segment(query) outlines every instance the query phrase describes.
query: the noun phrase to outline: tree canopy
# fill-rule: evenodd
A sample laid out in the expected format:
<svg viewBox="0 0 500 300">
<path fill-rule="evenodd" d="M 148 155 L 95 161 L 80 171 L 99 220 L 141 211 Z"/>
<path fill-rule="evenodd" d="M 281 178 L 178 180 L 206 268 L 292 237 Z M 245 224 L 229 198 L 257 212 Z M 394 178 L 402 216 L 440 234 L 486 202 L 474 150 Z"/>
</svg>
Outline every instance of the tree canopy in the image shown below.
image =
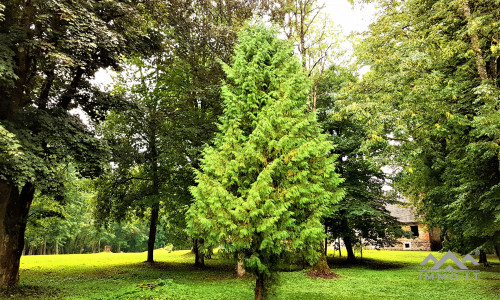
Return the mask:
<svg viewBox="0 0 500 300">
<path fill-rule="evenodd" d="M 500 8 L 498 1 L 434 1 L 381 1 L 381 13 L 360 45 L 357 52 L 362 63 L 371 66 L 371 70 L 351 93 L 358 93 L 358 108 L 364 107 L 371 117 L 378 116 L 371 129 L 374 135 L 393 141 L 394 168 L 400 171 L 396 184 L 401 192 L 412 200 L 428 224 L 441 228 L 448 248 L 456 251 L 467 252 L 478 249 L 498 248 L 500 234 L 499 215 L 500 170 L 499 165 L 500 144 L 498 74 L 498 19 Z"/>
</svg>

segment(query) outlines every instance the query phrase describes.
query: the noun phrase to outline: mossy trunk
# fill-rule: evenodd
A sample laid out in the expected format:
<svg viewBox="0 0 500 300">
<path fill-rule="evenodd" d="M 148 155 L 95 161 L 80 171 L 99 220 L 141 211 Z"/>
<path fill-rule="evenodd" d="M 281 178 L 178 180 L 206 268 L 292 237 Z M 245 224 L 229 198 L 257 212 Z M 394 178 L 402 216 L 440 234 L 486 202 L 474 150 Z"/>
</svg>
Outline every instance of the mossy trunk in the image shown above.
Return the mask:
<svg viewBox="0 0 500 300">
<path fill-rule="evenodd" d="M 324 273 L 326 272 L 327 273 L 331 272 L 331 270 L 328 265 L 323 243 L 321 243 L 320 256 L 319 260 L 313 265 L 312 270 L 316 271 L 320 271 Z"/>
</svg>

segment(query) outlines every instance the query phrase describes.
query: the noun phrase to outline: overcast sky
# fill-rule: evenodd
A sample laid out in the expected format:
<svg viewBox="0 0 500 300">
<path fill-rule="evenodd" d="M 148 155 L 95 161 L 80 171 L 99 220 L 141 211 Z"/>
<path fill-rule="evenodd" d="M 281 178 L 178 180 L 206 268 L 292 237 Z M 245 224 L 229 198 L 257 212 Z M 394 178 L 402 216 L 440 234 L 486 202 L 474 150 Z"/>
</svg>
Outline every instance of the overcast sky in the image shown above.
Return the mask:
<svg viewBox="0 0 500 300">
<path fill-rule="evenodd" d="M 325 8 L 330 14 L 334 23 L 341 26 L 343 30 L 346 35 L 350 34 L 353 31 L 363 31 L 367 29 L 369 24 L 374 20 L 375 6 L 372 4 L 354 5 L 356 6 L 351 5 L 348 0 L 326 0 L 324 2 L 326 6 Z"/>
</svg>

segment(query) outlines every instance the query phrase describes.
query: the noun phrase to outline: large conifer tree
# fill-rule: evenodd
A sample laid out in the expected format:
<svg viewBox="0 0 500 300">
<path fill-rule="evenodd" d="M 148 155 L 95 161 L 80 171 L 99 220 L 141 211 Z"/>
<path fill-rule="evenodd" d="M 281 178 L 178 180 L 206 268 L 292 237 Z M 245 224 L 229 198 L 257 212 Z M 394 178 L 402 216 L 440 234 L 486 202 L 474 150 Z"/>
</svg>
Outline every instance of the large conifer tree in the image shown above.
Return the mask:
<svg viewBox="0 0 500 300">
<path fill-rule="evenodd" d="M 196 175 L 197 186 L 191 189 L 195 200 L 188 213 L 188 227 L 192 234 L 205 238 L 205 247 L 213 247 L 223 244 L 230 250 L 245 255 L 245 269 L 257 275 L 255 298 L 262 299 L 265 295 L 266 282 L 286 252 L 302 253 L 311 263 L 317 259 L 320 242 L 324 237 L 321 220 L 331 206 L 341 198 L 343 192 L 337 187 L 341 180 L 334 170 L 335 157 L 332 153 L 333 146 L 320 131 L 316 116 L 309 108 L 307 98 L 310 86 L 290 45 L 276 37 L 277 33 L 261 25 L 252 25 L 241 32 L 232 65 L 224 67 L 228 80 L 223 86 L 224 114 L 213 146 L 205 149 L 200 171 Z"/>
</svg>

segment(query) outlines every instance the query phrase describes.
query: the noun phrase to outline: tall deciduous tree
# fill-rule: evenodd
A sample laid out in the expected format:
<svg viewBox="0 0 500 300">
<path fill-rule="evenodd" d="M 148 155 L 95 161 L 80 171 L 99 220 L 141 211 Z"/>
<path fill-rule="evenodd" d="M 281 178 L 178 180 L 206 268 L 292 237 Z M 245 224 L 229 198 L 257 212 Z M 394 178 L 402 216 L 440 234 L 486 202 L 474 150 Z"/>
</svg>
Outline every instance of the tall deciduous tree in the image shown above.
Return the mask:
<svg viewBox="0 0 500 300">
<path fill-rule="evenodd" d="M 335 31 L 335 27 L 327 12 L 324 9 L 326 3 L 316 0 L 280 0 L 278 6 L 281 11 L 275 13 L 274 19 L 282 28 L 283 32 L 288 39 L 294 42 L 296 50 L 301 60 L 302 66 L 313 83 L 309 97 L 311 107 L 316 110 L 317 102 L 317 90 L 319 82 L 325 70 L 327 69 L 333 55 L 333 51 L 338 42 L 339 34 Z"/>
<path fill-rule="evenodd" d="M 35 190 L 62 198 L 61 188 L 63 180 L 57 171 L 61 162 L 73 161 L 83 176 L 93 175 L 98 172 L 102 146 L 85 127 L 78 118 L 67 113 L 73 108 L 80 106 L 94 118 L 113 104 L 105 94 L 97 92 L 89 82 L 99 68 L 116 67 L 123 54 L 145 51 L 154 44 L 147 26 L 147 20 L 140 15 L 147 8 L 138 1 L 70 1 L 60 0 L 38 1 L 2 1 L 0 31 L 0 87 L 2 94 L 0 105 L 0 119 L 2 131 L 7 131 L 1 147 L 2 153 L 0 187 L 0 286 L 13 285 L 18 282 L 19 261 L 23 246 L 26 221 Z"/>
<path fill-rule="evenodd" d="M 112 111 L 100 127 L 100 131 L 112 148 L 111 167 L 105 175 L 97 183 L 96 206 L 95 212 L 98 219 L 105 223 L 110 220 L 123 221 L 131 214 L 149 217 L 149 233 L 147 262 L 154 262 L 153 255 L 161 203 L 172 202 L 187 194 L 182 192 L 183 186 L 187 191 L 187 186 L 174 179 L 178 176 L 183 177 L 189 164 L 186 156 L 182 150 L 186 148 L 184 144 L 186 140 L 182 136 L 184 124 L 175 115 L 175 111 L 179 108 L 177 98 L 179 82 L 183 81 L 183 76 L 174 72 L 175 68 L 163 62 L 161 56 L 144 60 L 139 58 L 133 59 L 125 72 L 121 72 L 113 93 L 124 100 L 124 104 L 118 109 Z"/>
<path fill-rule="evenodd" d="M 404 233 L 400 227 L 400 223 L 386 210 L 386 205 L 395 203 L 394 194 L 383 190 L 384 185 L 388 183 L 388 176 L 382 171 L 388 146 L 387 141 L 381 138 L 373 137 L 370 133 L 370 125 L 365 118 L 361 118 L 351 104 L 356 100 L 356 94 L 350 99 L 349 88 L 359 80 L 352 72 L 345 68 L 332 66 L 325 73 L 318 86 L 318 118 L 322 127 L 336 146 L 335 153 L 341 158 L 337 164 L 338 172 L 345 181 L 340 185 L 346 192 L 345 197 L 334 206 L 333 214 L 326 218 L 325 224 L 331 238 L 342 238 L 346 248 L 348 261 L 355 261 L 353 246 L 361 242 L 381 247 L 394 245 Z"/>
<path fill-rule="evenodd" d="M 498 45 L 500 6 L 498 1 L 431 0 L 427 1 L 381 1 L 380 16 L 359 48 L 359 56 L 365 64 L 371 65 L 371 70 L 353 92 L 362 95 L 360 104 L 368 108 L 377 106 L 379 118 L 371 130 L 395 141 L 395 166 L 401 167 L 397 183 L 401 191 L 412 199 L 430 225 L 440 227 L 446 239 L 444 246 L 453 250 L 464 252 L 493 249 L 500 255 L 500 211 L 498 206 L 500 191 L 500 131 L 498 58 L 500 54 Z"/>
<path fill-rule="evenodd" d="M 276 38 L 276 33 L 260 25 L 251 25 L 240 34 L 232 66 L 224 66 L 229 81 L 223 86 L 224 110 L 220 126 L 221 133 L 217 135 L 213 146 L 205 149 L 200 171 L 197 171 L 197 186 L 191 190 L 195 200 L 188 212 L 188 227 L 192 234 L 205 237 L 205 247 L 227 244 L 229 250 L 245 254 L 245 269 L 257 275 L 254 299 L 262 299 L 265 295 L 268 279 L 285 253 L 292 251 L 302 253 L 311 263 L 318 259 L 317 249 L 324 235 L 321 219 L 331 205 L 340 199 L 342 192 L 337 187 L 341 180 L 334 170 L 335 156 L 331 154 L 333 146 L 320 131 L 315 114 L 310 111 L 307 105 L 309 85 L 297 59 L 292 56 L 292 49 L 289 44 Z"/>
</svg>

